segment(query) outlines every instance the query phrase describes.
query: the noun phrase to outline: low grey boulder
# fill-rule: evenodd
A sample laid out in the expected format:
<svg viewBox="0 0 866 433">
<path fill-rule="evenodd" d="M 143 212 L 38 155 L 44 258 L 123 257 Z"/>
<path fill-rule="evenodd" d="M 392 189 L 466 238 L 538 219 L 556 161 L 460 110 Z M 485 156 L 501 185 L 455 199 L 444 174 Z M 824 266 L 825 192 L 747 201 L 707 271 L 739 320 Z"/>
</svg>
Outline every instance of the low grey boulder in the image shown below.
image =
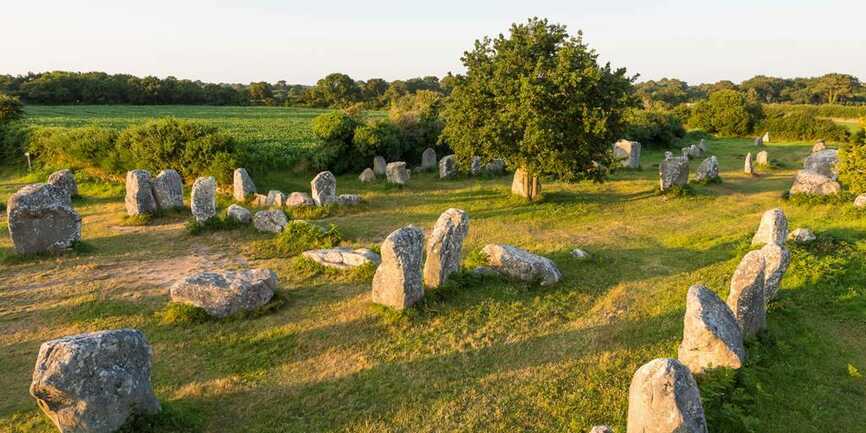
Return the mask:
<svg viewBox="0 0 866 433">
<path fill-rule="evenodd" d="M 605 425 L 596 425 L 598 426 L 593 426 L 589 433 L 614 433 L 613 429 L 609 426 Z"/>
<path fill-rule="evenodd" d="M 489 244 L 482 248 L 487 257 L 487 264 L 501 274 L 514 279 L 527 282 L 536 282 L 543 286 L 557 284 L 561 278 L 561 274 L 554 262 L 547 258 L 533 254 L 514 246 L 503 244 Z"/>
<path fill-rule="evenodd" d="M 439 287 L 444 284 L 450 274 L 459 270 L 462 258 L 462 252 L 463 242 L 468 232 L 469 224 L 469 218 L 467 213 L 461 209 L 450 208 L 441 214 L 435 224 L 427 244 L 426 253 L 426 260 L 424 266 L 424 282 L 427 287 L 434 288 Z"/>
<path fill-rule="evenodd" d="M 231 221 L 243 224 L 248 224 L 252 222 L 252 216 L 251 212 L 247 209 L 243 207 L 236 204 L 233 204 L 228 207 L 227 212 L 227 218 Z"/>
<path fill-rule="evenodd" d="M 377 304 L 383 305 L 400 310 L 410 307 L 423 298 L 424 292 L 422 281 L 421 265 L 423 260 L 424 238 L 422 231 L 415 227 L 407 226 L 394 231 L 385 239 L 381 246 L 381 262 L 374 275 L 372 283 L 372 301 Z"/>
<path fill-rule="evenodd" d="M 694 285 L 688 290 L 684 320 L 684 327 L 683 338 L 678 351 L 678 359 L 695 374 L 701 373 L 705 370 L 722 367 L 737 369 L 742 367 L 746 358 L 746 353 L 741 332 L 730 308 L 714 292 L 702 285 Z"/>
<path fill-rule="evenodd" d="M 655 359 L 639 368 L 633 376 L 629 389 L 627 421 L 627 433 L 708 433 L 706 420 L 701 401 L 699 389 L 689 368 L 675 359 Z"/>
<path fill-rule="evenodd" d="M 245 168 L 236 168 L 233 173 L 233 199 L 239 202 L 245 202 L 253 197 L 257 192 L 255 184 Z"/>
<path fill-rule="evenodd" d="M 203 223 L 216 216 L 216 193 L 217 185 L 214 177 L 209 176 L 207 177 L 200 177 L 194 182 L 191 193 L 191 211 L 193 216 L 198 223 Z"/>
<path fill-rule="evenodd" d="M 326 206 L 336 202 L 336 177 L 329 171 L 324 171 L 317 174 L 311 182 L 311 195 L 313 200 L 317 206 Z"/>
<path fill-rule="evenodd" d="M 744 339 L 754 336 L 766 328 L 766 307 L 764 289 L 766 263 L 762 251 L 751 251 L 744 256 L 731 279 L 729 295 L 726 302 L 735 317 Z"/>
<path fill-rule="evenodd" d="M 386 167 L 387 163 L 385 159 L 381 156 L 375 156 L 373 162 L 373 171 L 376 176 L 384 176 L 386 173 Z"/>
<path fill-rule="evenodd" d="M 687 158 L 667 157 L 659 165 L 660 191 L 667 191 L 676 186 L 685 186 L 688 182 L 689 166 L 689 162 Z"/>
<path fill-rule="evenodd" d="M 813 145 L 811 152 L 814 153 L 822 151 L 827 149 L 826 144 L 824 140 L 820 140 Z"/>
<path fill-rule="evenodd" d="M 68 249 L 81 239 L 82 224 L 80 215 L 72 208 L 67 190 L 48 184 L 35 184 L 23 187 L 11 196 L 7 203 L 7 214 L 8 228 L 16 253 L 21 254 L 32 254 L 46 252 L 56 253 Z"/>
<path fill-rule="evenodd" d="M 160 171 L 152 183 L 154 196 L 158 208 L 162 210 L 169 210 L 184 208 L 183 199 L 183 182 L 178 172 L 174 170 L 169 169 Z"/>
<path fill-rule="evenodd" d="M 375 172 L 370 168 L 365 168 L 359 176 L 359 180 L 364 183 L 369 183 L 375 181 L 376 177 Z"/>
<path fill-rule="evenodd" d="M 455 155 L 445 155 L 439 162 L 438 169 L 439 167 L 439 175 L 440 179 L 447 179 L 456 177 L 458 173 L 456 162 Z"/>
<path fill-rule="evenodd" d="M 281 209 L 274 209 L 272 210 L 264 210 L 256 212 L 253 218 L 253 224 L 257 231 L 276 234 L 282 232 L 288 223 L 287 215 Z"/>
<path fill-rule="evenodd" d="M 718 160 L 716 156 L 711 156 L 708 158 L 704 159 L 697 169 L 696 180 L 700 182 L 705 181 L 712 181 L 719 178 L 720 170 Z"/>
<path fill-rule="evenodd" d="M 343 206 L 355 206 L 360 204 L 362 200 L 360 195 L 354 194 L 340 194 L 337 198 L 336 204 Z"/>
<path fill-rule="evenodd" d="M 818 195 L 834 195 L 841 192 L 841 187 L 840 183 L 828 177 L 816 172 L 809 170 L 799 170 L 796 175 L 793 184 L 789 191 L 791 195 L 797 194 Z"/>
<path fill-rule="evenodd" d="M 142 215 L 155 213 L 157 209 L 157 204 L 153 192 L 150 173 L 148 171 L 138 169 L 127 172 L 125 187 L 126 192 L 125 199 L 125 206 L 127 214 L 130 216 Z"/>
<path fill-rule="evenodd" d="M 406 163 L 401 161 L 393 162 L 387 164 L 386 169 L 386 177 L 388 182 L 394 184 L 401 185 L 405 185 L 410 178 L 410 174 L 407 168 Z"/>
<path fill-rule="evenodd" d="M 816 236 L 813 231 L 807 228 L 798 228 L 789 233 L 788 239 L 801 244 L 807 243 L 817 240 Z"/>
<path fill-rule="evenodd" d="M 589 254 L 585 251 L 579 248 L 574 248 L 570 253 L 571 256 L 576 259 L 581 260 L 586 260 L 590 258 Z"/>
<path fill-rule="evenodd" d="M 151 381 L 152 350 L 143 334 L 139 331 L 131 329 L 117 329 L 69 336 L 45 342 L 40 347 L 30 386 L 30 393 L 36 400 L 39 407 L 52 421 L 60 432 L 80 432 L 109 433 L 117 431 L 133 417 L 158 413 L 161 409 L 160 404 L 153 392 Z"/>
<path fill-rule="evenodd" d="M 751 243 L 753 246 L 765 244 L 769 244 L 784 245 L 787 236 L 788 228 L 787 218 L 781 208 L 775 208 L 765 212 L 762 217 L 759 227 L 753 237 Z"/>
<path fill-rule="evenodd" d="M 47 183 L 55 186 L 66 192 L 66 193 L 70 198 L 78 196 L 78 189 L 76 180 L 73 172 L 69 169 L 63 169 L 50 174 L 47 180 Z"/>
<path fill-rule="evenodd" d="M 766 244 L 760 251 L 764 258 L 765 262 L 764 288 L 765 304 L 776 298 L 781 285 L 781 282 L 787 270 L 791 260 L 791 255 L 788 249 L 783 246 L 772 244 Z"/>
<path fill-rule="evenodd" d="M 312 197 L 308 194 L 303 192 L 292 192 L 284 202 L 285 207 L 311 206 L 315 206 L 315 202 Z"/>
<path fill-rule="evenodd" d="M 243 311 L 252 311 L 268 303 L 271 299 L 278 284 L 276 274 L 268 269 L 253 269 L 241 271 L 204 272 L 187 277 L 175 283 L 170 289 L 171 301 L 195 306 L 204 309 L 209 315 L 220 318 L 227 317 Z"/>
<path fill-rule="evenodd" d="M 484 167 L 484 172 L 490 175 L 499 175 L 504 174 L 505 170 L 505 161 L 500 159 L 494 159 L 486 164 Z"/>
<path fill-rule="evenodd" d="M 274 190 L 270 190 L 267 195 L 266 204 L 269 207 L 283 207 L 286 203 L 286 198 L 285 194 L 280 191 Z"/>
<path fill-rule="evenodd" d="M 369 264 L 378 265 L 381 261 L 380 256 L 371 250 L 365 248 L 353 249 L 341 247 L 336 248 L 311 250 L 303 252 L 303 256 L 324 266 L 342 270 L 346 270 Z"/>
</svg>

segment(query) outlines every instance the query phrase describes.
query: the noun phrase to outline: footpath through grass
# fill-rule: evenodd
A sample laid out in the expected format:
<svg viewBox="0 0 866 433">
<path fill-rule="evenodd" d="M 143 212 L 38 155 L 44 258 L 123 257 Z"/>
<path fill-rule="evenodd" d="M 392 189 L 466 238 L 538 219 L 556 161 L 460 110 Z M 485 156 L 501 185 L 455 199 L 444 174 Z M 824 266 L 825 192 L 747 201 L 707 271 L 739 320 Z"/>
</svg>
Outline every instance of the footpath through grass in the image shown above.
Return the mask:
<svg viewBox="0 0 866 433">
<path fill-rule="evenodd" d="M 545 202 L 532 205 L 509 198 L 510 178 L 439 180 L 432 174 L 415 174 L 406 189 L 360 184 L 353 175 L 338 178 L 338 193 L 361 193 L 367 204 L 321 221 L 338 227 L 347 246 L 377 246 L 391 230 L 412 223 L 429 231 L 440 213 L 451 206 L 467 210 L 471 221 L 464 254 L 470 258 L 488 242 L 510 243 L 554 259 L 564 275 L 560 285 L 540 288 L 493 279 L 456 278 L 448 287 L 431 292 L 420 306 L 400 315 L 369 304 L 370 273 L 328 273 L 296 257 L 257 258 L 255 246 L 271 237 L 248 230 L 217 231 L 191 236 L 183 228 L 184 216 L 170 216 L 143 227 L 123 226 L 122 187 L 84 183 L 77 207 L 84 217 L 85 252 L 54 258 L 0 262 L 0 432 L 52 432 L 27 392 L 39 343 L 50 338 L 107 328 L 141 328 L 154 347 L 153 383 L 166 411 L 158 417 L 140 421 L 130 431 L 173 432 L 585 432 L 594 424 L 608 423 L 624 433 L 628 386 L 635 369 L 655 357 L 676 357 L 688 286 L 702 282 L 725 298 L 730 277 L 765 209 L 780 206 L 787 214 L 791 228 L 809 227 L 819 234 L 819 242 L 807 247 L 792 247 L 794 259 L 769 314 L 769 333 L 751 345 L 749 366 L 736 374 L 702 381 L 712 432 L 859 432 L 866 424 L 866 218 L 849 204 L 796 205 L 781 198 L 812 143 L 771 144 L 767 148 L 775 167 L 753 178 L 742 173 L 744 155 L 756 149 L 746 140 L 713 140 L 708 143 L 722 166 L 723 184 L 693 185 L 693 195 L 677 198 L 654 195 L 661 151 L 644 151 L 643 170 L 619 172 L 607 184 L 544 184 Z M 210 264 L 226 267 L 269 267 L 279 274 L 281 304 L 263 315 L 228 321 L 198 320 L 167 308 L 167 289 L 174 277 Z M 261 190 L 308 191 L 310 178 L 273 174 L 256 180 Z M 0 172 L 0 200 L 32 179 L 8 169 Z M 592 259 L 579 262 L 568 255 L 575 246 L 589 251 Z M 11 243 L 3 236 L 0 249 L 8 257 Z"/>
</svg>

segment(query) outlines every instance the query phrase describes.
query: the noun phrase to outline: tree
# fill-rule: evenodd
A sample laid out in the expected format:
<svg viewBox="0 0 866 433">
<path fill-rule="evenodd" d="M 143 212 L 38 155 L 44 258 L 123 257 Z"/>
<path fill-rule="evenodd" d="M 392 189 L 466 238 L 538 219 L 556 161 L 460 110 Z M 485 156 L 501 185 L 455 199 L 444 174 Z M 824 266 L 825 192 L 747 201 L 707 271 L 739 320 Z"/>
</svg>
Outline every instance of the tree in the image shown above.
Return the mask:
<svg viewBox="0 0 866 433">
<path fill-rule="evenodd" d="M 749 134 L 763 117 L 763 111 L 759 103 L 750 102 L 743 93 L 733 90 L 721 90 L 710 94 L 708 99 L 697 104 L 689 121 L 690 126 L 701 128 L 711 133 L 717 133 L 724 136 L 741 136 Z"/>
<path fill-rule="evenodd" d="M 465 53 L 462 60 L 467 72 L 458 77 L 444 110 L 446 122 L 443 136 L 464 166 L 474 155 L 486 160 L 503 159 L 524 175 L 522 194 L 533 200 L 539 197 L 537 186 L 540 175 L 570 182 L 585 179 L 602 180 L 612 162 L 610 146 L 624 128 L 623 111 L 637 103 L 631 95 L 633 78 L 626 77 L 625 69 L 613 70 L 609 64 L 599 66 L 596 52 L 583 43 L 581 32 L 574 37 L 569 36 L 564 26 L 550 23 L 543 19 L 533 18 L 524 24 L 513 24 L 508 37 L 500 34 L 496 39 L 486 38 L 476 42 L 473 50 Z"/>
<path fill-rule="evenodd" d="M 347 107 L 358 101 L 361 95 L 361 89 L 358 85 L 352 78 L 345 74 L 339 73 L 332 73 L 319 80 L 315 86 L 309 89 L 308 96 L 308 101 L 315 106 L 332 107 Z"/>
<path fill-rule="evenodd" d="M 786 80 L 780 78 L 758 75 L 741 83 L 739 87 L 744 91 L 748 92 L 753 90 L 761 101 L 767 103 L 773 103 L 780 102 L 782 97 L 782 93 L 786 86 Z"/>
<path fill-rule="evenodd" d="M 389 83 L 383 79 L 379 78 L 372 78 L 363 83 L 362 89 L 363 99 L 369 103 L 374 107 L 381 107 L 385 105 L 384 95 L 389 86 Z"/>
<path fill-rule="evenodd" d="M 251 103 L 261 105 L 273 105 L 274 100 L 273 97 L 273 88 L 268 82 L 255 82 L 250 84 L 248 88 L 250 101 Z"/>
<path fill-rule="evenodd" d="M 0 93 L 0 125 L 22 118 L 24 114 L 23 107 L 19 99 L 15 97 L 10 96 Z"/>
<path fill-rule="evenodd" d="M 824 102 L 831 104 L 835 104 L 846 100 L 853 97 L 855 90 L 859 88 L 860 84 L 858 78 L 845 74 L 831 73 L 818 78 L 811 87 L 814 93 L 822 95 Z"/>
</svg>

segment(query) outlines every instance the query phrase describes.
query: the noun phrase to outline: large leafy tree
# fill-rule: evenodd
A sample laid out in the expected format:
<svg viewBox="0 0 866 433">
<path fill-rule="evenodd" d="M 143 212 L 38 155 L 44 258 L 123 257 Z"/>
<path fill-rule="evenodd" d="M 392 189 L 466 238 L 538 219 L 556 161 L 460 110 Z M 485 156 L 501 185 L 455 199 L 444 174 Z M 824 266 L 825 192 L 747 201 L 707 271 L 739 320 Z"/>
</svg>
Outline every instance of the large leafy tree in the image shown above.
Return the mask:
<svg viewBox="0 0 866 433">
<path fill-rule="evenodd" d="M 564 26 L 551 24 L 545 19 L 532 18 L 527 23 L 511 25 L 510 34 L 476 41 L 474 49 L 465 53 L 462 60 L 467 72 L 456 77 L 444 111 L 446 122 L 443 136 L 463 165 L 475 156 L 488 160 L 500 158 L 518 170 L 523 183 L 522 195 L 534 200 L 538 195 L 538 177 L 547 176 L 564 181 L 603 180 L 611 161 L 610 145 L 618 137 L 624 126 L 623 116 L 625 108 L 636 105 L 636 100 L 632 95 L 632 78 L 627 77 L 625 69 L 613 70 L 609 64 L 600 67 L 597 61 L 597 53 L 582 42 L 582 34 L 570 38 Z"/>
<path fill-rule="evenodd" d="M 362 94 L 362 90 L 358 84 L 352 78 L 345 74 L 339 73 L 332 73 L 319 80 L 315 86 L 309 89 L 307 97 L 309 102 L 313 105 L 317 106 L 332 107 L 347 107 L 360 100 Z"/>
</svg>

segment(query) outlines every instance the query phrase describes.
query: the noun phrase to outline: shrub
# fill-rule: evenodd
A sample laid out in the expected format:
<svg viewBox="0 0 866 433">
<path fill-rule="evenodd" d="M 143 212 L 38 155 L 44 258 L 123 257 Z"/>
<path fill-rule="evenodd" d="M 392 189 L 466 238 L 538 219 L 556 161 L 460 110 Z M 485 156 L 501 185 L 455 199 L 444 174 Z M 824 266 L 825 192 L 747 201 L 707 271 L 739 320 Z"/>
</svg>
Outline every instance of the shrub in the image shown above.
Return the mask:
<svg viewBox="0 0 866 433">
<path fill-rule="evenodd" d="M 680 119 L 670 111 L 655 108 L 657 109 L 631 109 L 627 111 L 625 117 L 626 123 L 626 127 L 624 135 L 626 139 L 637 141 L 645 145 L 650 145 L 652 144 L 664 146 L 670 145 L 674 140 L 684 137 L 686 132 Z"/>
<path fill-rule="evenodd" d="M 414 94 L 406 95 L 392 101 L 389 113 L 389 120 L 400 130 L 400 139 L 402 146 L 399 150 L 400 155 L 394 157 L 413 162 L 419 162 L 424 149 L 429 147 L 433 148 L 440 144 L 440 138 L 444 125 L 440 115 L 444 102 L 443 96 L 437 92 L 426 90 L 420 90 Z"/>
<path fill-rule="evenodd" d="M 840 147 L 838 167 L 840 182 L 851 192 L 855 194 L 860 194 L 866 192 L 866 144 L 861 143 L 853 144 L 849 143 Z"/>
<path fill-rule="evenodd" d="M 312 130 L 320 141 L 313 154 L 312 164 L 316 170 L 329 170 L 337 174 L 341 174 L 350 170 L 359 162 L 353 146 L 353 140 L 356 128 L 360 125 L 358 119 L 343 111 L 334 111 L 317 116 L 312 122 Z"/>
<path fill-rule="evenodd" d="M 116 147 L 117 133 L 112 129 L 93 127 L 85 128 L 37 128 L 29 136 L 28 150 L 48 167 L 67 167 L 96 169 L 106 173 L 119 173 L 123 171 L 124 165 L 121 154 Z"/>
<path fill-rule="evenodd" d="M 0 126 L 7 123 L 23 118 L 24 115 L 23 106 L 18 98 L 0 93 Z"/>
<path fill-rule="evenodd" d="M 6 123 L 0 123 L 0 157 L 4 161 L 9 162 L 23 158 L 23 154 L 25 150 L 29 135 L 29 129 L 22 125 L 21 122 L 10 122 Z"/>
<path fill-rule="evenodd" d="M 396 160 L 400 159 L 404 151 L 401 139 L 401 130 L 393 123 L 387 120 L 379 120 L 367 125 L 362 125 L 356 129 L 353 142 L 355 150 L 361 158 L 361 162 L 362 168 L 367 166 L 367 162 L 377 155 L 381 155 L 390 160 Z"/>
<path fill-rule="evenodd" d="M 336 142 L 351 143 L 355 130 L 359 123 L 357 119 L 343 111 L 334 111 L 317 116 L 313 119 L 311 124 L 313 133 L 321 140 L 327 142 Z"/>
<path fill-rule="evenodd" d="M 763 117 L 763 111 L 759 103 L 749 101 L 743 94 L 734 90 L 721 90 L 711 94 L 707 100 L 699 102 L 695 107 L 689 121 L 690 126 L 703 129 L 711 133 L 717 133 L 723 136 L 743 136 L 752 133 L 758 123 Z"/>
<path fill-rule="evenodd" d="M 830 120 L 816 118 L 813 112 L 809 111 L 797 111 L 789 113 L 774 113 L 768 116 L 766 120 L 761 124 L 761 130 L 769 130 L 773 138 L 779 138 L 795 140 L 801 140 L 822 139 L 834 141 L 848 141 L 848 135 L 847 129 L 834 123 Z"/>
</svg>

